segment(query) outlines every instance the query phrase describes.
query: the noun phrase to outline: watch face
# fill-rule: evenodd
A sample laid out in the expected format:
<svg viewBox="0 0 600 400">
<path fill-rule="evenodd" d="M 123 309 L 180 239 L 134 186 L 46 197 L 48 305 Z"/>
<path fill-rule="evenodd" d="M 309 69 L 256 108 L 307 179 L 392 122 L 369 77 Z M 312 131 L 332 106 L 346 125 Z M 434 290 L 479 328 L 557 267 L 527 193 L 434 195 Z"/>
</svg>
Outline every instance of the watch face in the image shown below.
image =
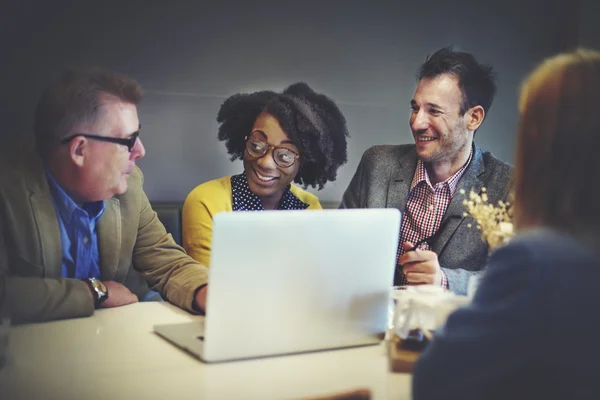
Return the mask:
<svg viewBox="0 0 600 400">
<path fill-rule="evenodd" d="M 93 278 L 89 279 L 91 283 L 99 298 L 102 298 L 107 296 L 107 289 L 103 282 L 97 279 Z"/>
<path fill-rule="evenodd" d="M 107 289 L 105 285 L 102 281 L 99 280 L 95 280 L 95 284 L 100 291 L 104 293 L 108 292 L 107 291 Z"/>
</svg>

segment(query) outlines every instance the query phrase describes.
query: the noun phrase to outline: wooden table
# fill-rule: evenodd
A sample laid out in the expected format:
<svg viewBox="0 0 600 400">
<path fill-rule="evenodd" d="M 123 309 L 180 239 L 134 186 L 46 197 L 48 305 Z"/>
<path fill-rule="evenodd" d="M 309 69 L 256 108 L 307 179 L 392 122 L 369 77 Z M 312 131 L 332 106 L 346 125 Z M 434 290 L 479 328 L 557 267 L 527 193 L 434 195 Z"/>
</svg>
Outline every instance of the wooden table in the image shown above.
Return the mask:
<svg viewBox="0 0 600 400">
<path fill-rule="evenodd" d="M 373 399 L 410 399 L 411 375 L 389 372 L 385 344 L 348 349 L 216 364 L 206 364 L 185 353 L 153 333 L 152 328 L 155 324 L 186 322 L 203 317 L 192 315 L 168 303 L 150 302 L 97 311 L 93 317 L 11 327 L 7 360 L 0 372 L 0 399 L 62 399 L 92 400 L 135 399 L 147 400 L 158 399 L 294 399 L 322 395 L 364 387 L 372 391 Z"/>
</svg>

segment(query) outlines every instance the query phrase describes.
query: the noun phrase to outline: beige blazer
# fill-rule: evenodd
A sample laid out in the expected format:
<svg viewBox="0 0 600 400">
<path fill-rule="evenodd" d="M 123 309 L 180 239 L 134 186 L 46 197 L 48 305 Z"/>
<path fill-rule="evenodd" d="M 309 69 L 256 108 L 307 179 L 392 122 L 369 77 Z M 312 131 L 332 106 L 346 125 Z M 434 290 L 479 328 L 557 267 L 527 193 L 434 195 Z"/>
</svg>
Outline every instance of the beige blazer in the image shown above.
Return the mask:
<svg viewBox="0 0 600 400">
<path fill-rule="evenodd" d="M 62 278 L 62 250 L 58 222 L 52 196 L 49 189 L 41 160 L 29 145 L 16 157 L 3 157 L 0 167 L 0 306 L 4 313 L 8 312 L 15 323 L 89 316 L 95 310 L 86 284 L 76 279 Z M 207 283 L 208 275 L 207 269 L 189 257 L 181 247 L 177 245 L 158 219 L 142 189 L 143 175 L 137 167 L 130 177 L 127 193 L 107 200 L 105 211 L 97 225 L 101 279 L 120 282 L 128 286 L 133 268 L 169 301 L 191 312 L 194 290 Z"/>
</svg>

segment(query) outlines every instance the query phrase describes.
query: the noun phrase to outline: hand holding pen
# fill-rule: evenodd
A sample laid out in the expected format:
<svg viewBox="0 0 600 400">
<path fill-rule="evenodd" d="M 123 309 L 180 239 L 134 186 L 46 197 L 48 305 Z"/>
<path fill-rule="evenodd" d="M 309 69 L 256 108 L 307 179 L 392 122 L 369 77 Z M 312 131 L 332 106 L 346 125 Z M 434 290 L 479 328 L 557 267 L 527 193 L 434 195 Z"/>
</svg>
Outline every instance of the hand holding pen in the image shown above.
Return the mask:
<svg viewBox="0 0 600 400">
<path fill-rule="evenodd" d="M 420 250 L 419 247 L 426 243 L 431 247 L 437 240 L 450 220 L 454 219 L 454 216 L 450 216 L 442 223 L 435 233 L 425 238 L 420 240 L 415 243 L 407 242 L 401 244 L 405 251 L 398 259 L 398 263 L 402 266 L 402 271 L 405 275 L 406 279 L 409 284 L 428 284 L 441 285 L 443 278 L 443 273 L 436 253 L 430 250 Z"/>
<path fill-rule="evenodd" d="M 456 215 L 447 216 L 435 233 L 415 243 L 407 242 L 401 244 L 405 252 L 398 258 L 398 262 L 402 267 L 402 271 L 405 275 L 406 279 L 409 284 L 428 284 L 441 285 L 442 283 L 444 274 L 439 263 L 437 254 L 434 251 L 418 249 L 422 244 L 427 243 L 432 248 L 452 220 L 456 221 L 463 217 Z"/>
<path fill-rule="evenodd" d="M 418 249 L 419 241 L 416 246 L 409 242 L 402 243 L 405 253 L 400 256 L 398 261 L 402 266 L 402 272 L 406 275 L 406 279 L 409 284 L 428 284 L 441 285 L 442 281 L 442 273 L 436 252 L 428 250 L 422 250 Z"/>
</svg>

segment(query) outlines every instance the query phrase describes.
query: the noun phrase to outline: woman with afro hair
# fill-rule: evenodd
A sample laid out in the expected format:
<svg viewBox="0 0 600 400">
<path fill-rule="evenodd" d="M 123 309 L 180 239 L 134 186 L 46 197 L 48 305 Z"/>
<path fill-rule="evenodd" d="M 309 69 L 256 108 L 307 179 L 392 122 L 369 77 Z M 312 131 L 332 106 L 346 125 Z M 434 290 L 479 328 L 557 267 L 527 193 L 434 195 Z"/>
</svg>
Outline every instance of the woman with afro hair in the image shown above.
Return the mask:
<svg viewBox="0 0 600 400">
<path fill-rule="evenodd" d="M 238 159 L 243 160 L 244 171 L 240 175 L 228 176 L 200 184 L 186 198 L 183 210 L 183 246 L 190 256 L 209 267 L 212 236 L 212 218 L 217 212 L 244 211 L 322 209 L 317 197 L 293 184 L 323 188 L 328 181 L 334 181 L 339 167 L 347 161 L 347 142 L 348 132 L 345 119 L 335 103 L 325 95 L 316 93 L 305 83 L 297 83 L 290 86 L 281 93 L 270 91 L 237 94 L 227 98 L 220 108 L 217 118 L 219 124 L 218 137 L 225 144 L 232 161 Z"/>
</svg>

